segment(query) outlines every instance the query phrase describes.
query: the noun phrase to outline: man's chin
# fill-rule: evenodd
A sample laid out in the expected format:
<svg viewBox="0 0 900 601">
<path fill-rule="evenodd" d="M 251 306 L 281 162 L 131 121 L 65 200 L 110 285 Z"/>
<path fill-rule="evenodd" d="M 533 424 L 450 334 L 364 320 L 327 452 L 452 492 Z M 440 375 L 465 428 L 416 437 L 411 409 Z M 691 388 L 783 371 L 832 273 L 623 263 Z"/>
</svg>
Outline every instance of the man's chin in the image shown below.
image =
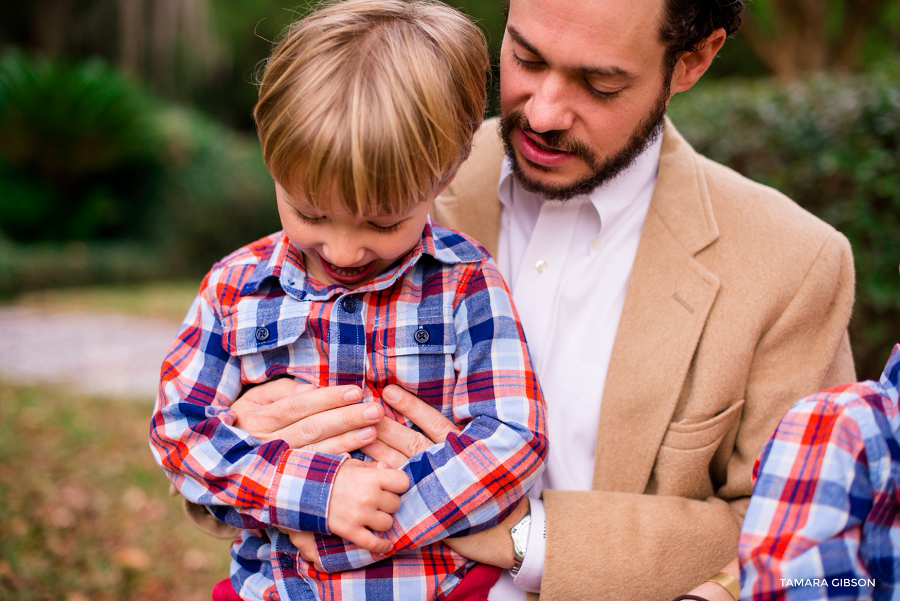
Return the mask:
<svg viewBox="0 0 900 601">
<path fill-rule="evenodd" d="M 558 173 L 558 170 L 531 163 L 517 156 L 510 155 L 513 173 L 518 184 L 525 190 L 542 196 L 550 200 L 565 201 L 580 195 L 590 193 L 595 187 L 590 173 L 580 176 L 576 174 L 569 176 Z"/>
</svg>

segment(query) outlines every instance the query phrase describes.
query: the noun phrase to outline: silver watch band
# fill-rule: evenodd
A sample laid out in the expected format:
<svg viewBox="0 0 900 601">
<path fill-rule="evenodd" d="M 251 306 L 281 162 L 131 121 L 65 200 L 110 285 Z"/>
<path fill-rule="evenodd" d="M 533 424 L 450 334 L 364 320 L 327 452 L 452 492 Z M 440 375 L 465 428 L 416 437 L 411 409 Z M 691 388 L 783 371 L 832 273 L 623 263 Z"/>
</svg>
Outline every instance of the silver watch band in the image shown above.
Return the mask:
<svg viewBox="0 0 900 601">
<path fill-rule="evenodd" d="M 513 543 L 514 559 L 514 564 L 510 571 L 513 576 L 517 575 L 523 563 L 527 549 L 531 523 L 531 514 L 530 510 L 525 516 L 510 529 L 510 534 Z"/>
</svg>

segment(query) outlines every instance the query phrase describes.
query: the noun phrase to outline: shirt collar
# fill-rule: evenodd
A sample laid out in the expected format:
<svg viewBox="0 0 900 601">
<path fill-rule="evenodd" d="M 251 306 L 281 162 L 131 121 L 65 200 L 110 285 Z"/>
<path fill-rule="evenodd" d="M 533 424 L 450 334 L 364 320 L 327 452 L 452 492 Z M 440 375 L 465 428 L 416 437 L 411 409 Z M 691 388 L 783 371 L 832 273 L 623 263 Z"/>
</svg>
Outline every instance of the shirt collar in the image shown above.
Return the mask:
<svg viewBox="0 0 900 601">
<path fill-rule="evenodd" d="M 601 218 L 601 227 L 606 228 L 627 210 L 646 187 L 655 185 L 659 164 L 663 134 L 659 134 L 635 160 L 631 165 L 612 180 L 585 195 L 576 197 L 566 202 L 581 204 L 588 201 L 592 203 Z M 518 202 L 535 202 L 539 205 L 549 201 L 539 195 L 525 191 L 515 180 L 510 158 L 506 157 L 503 162 L 498 187 L 498 198 L 505 209 L 510 210 Z"/>
<path fill-rule="evenodd" d="M 323 286 L 317 282 L 308 278 L 302 255 L 296 250 L 282 230 L 275 238 L 270 253 L 264 255 L 240 291 L 241 296 L 253 294 L 258 290 L 264 281 L 270 278 L 276 279 L 286 293 L 300 300 L 323 300 L 348 291 L 346 287 L 338 285 Z M 353 293 L 387 289 L 407 273 L 425 254 L 445 264 L 467 263 L 482 260 L 487 255 L 459 234 L 433 225 L 429 215 L 420 239 L 410 252 L 393 268 L 353 291 Z"/>
</svg>

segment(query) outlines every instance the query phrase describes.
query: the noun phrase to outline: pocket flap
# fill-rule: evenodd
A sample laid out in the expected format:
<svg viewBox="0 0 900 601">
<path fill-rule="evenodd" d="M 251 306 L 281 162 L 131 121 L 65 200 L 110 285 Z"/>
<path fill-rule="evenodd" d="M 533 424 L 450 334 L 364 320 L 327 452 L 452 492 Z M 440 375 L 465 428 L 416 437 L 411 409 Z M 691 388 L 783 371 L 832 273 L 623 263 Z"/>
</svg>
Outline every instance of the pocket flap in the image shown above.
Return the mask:
<svg viewBox="0 0 900 601">
<path fill-rule="evenodd" d="M 426 354 L 446 354 L 456 352 L 456 340 L 455 325 L 451 314 L 447 315 L 445 311 L 438 310 L 422 311 L 413 306 L 408 310 L 399 312 L 392 321 L 376 319 L 373 349 L 378 353 L 388 356 Z"/>
<path fill-rule="evenodd" d="M 239 309 L 223 318 L 223 347 L 229 354 L 239 356 L 260 352 L 291 344 L 301 336 L 306 328 L 311 303 L 298 301 L 267 308 L 257 306 L 253 308 Z"/>
<path fill-rule="evenodd" d="M 711 418 L 701 421 L 684 421 L 674 422 L 670 424 L 662 442 L 662 446 L 678 449 L 698 449 L 720 441 L 740 416 L 744 401 L 742 398 L 734 402 L 726 409 Z"/>
</svg>

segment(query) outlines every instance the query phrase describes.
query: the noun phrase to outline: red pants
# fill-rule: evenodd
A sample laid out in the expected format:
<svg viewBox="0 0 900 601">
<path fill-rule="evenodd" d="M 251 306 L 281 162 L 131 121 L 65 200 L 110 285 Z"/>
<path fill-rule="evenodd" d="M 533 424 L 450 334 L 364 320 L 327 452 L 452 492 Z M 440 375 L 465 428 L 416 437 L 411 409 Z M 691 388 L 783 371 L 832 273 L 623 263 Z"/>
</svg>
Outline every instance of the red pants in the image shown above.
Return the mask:
<svg viewBox="0 0 900 601">
<path fill-rule="evenodd" d="M 486 601 L 491 588 L 497 581 L 501 573 L 501 568 L 482 564 L 478 564 L 468 572 L 454 590 L 446 597 L 445 601 Z M 217 584 L 212 591 L 212 601 L 242 601 L 233 588 L 230 579 L 225 579 Z"/>
</svg>

